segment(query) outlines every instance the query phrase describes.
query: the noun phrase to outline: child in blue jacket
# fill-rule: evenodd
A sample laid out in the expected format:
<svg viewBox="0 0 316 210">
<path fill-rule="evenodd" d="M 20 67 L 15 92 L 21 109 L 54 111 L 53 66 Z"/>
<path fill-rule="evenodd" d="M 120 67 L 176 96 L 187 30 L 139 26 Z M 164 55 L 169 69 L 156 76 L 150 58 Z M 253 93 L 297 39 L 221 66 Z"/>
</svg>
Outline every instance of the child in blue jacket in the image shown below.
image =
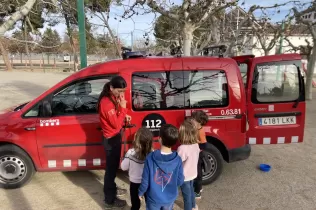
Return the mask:
<svg viewBox="0 0 316 210">
<path fill-rule="evenodd" d="M 141 200 L 145 194 L 146 206 L 146 210 L 169 210 L 173 209 L 173 205 L 178 195 L 178 187 L 182 185 L 184 181 L 182 161 L 177 152 L 172 152 L 171 148 L 177 143 L 178 139 L 178 129 L 172 125 L 166 124 L 161 127 L 160 132 L 160 139 L 161 149 L 153 152 L 148 155 L 146 159 L 142 176 L 142 181 L 140 186 L 138 194 Z"/>
</svg>

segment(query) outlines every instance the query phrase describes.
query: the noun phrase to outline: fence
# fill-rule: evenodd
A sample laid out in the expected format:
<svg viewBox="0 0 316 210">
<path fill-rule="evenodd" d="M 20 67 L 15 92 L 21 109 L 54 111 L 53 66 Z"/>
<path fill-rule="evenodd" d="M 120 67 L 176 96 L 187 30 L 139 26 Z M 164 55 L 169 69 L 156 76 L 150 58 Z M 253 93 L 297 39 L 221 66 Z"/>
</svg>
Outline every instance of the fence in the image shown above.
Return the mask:
<svg viewBox="0 0 316 210">
<path fill-rule="evenodd" d="M 74 66 L 73 55 L 62 54 L 44 53 L 37 54 L 32 52 L 29 56 L 22 53 L 20 54 L 9 54 L 9 58 L 12 65 L 14 69 L 30 69 L 31 65 L 32 69 L 43 70 L 48 70 L 65 71 L 73 70 Z M 103 56 L 97 55 L 87 55 L 87 65 L 91 65 L 96 63 L 111 60 L 108 58 Z M 0 69 L 5 67 L 2 55 L 0 57 Z M 78 61 L 80 66 L 80 57 L 78 54 Z"/>
</svg>

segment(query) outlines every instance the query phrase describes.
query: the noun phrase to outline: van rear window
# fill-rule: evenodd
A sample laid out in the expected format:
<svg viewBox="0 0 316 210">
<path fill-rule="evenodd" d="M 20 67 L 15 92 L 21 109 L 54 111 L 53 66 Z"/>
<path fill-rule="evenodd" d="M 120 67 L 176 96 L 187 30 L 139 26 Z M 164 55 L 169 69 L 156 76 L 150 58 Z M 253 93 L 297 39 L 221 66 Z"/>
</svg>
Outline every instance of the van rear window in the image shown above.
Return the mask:
<svg viewBox="0 0 316 210">
<path fill-rule="evenodd" d="M 299 73 L 300 75 L 299 69 L 295 63 L 283 62 L 276 62 L 272 63 L 266 63 L 257 65 L 254 73 L 252 95 L 252 102 L 256 103 L 287 102 L 295 101 L 299 98 L 300 84 Z"/>
<path fill-rule="evenodd" d="M 223 71 L 218 71 L 204 70 L 202 71 L 181 71 L 161 72 L 139 73 L 133 74 L 133 89 L 132 93 L 133 99 L 133 110 L 162 110 L 177 109 L 200 108 L 222 107 L 228 105 L 228 92 L 226 76 Z"/>
</svg>

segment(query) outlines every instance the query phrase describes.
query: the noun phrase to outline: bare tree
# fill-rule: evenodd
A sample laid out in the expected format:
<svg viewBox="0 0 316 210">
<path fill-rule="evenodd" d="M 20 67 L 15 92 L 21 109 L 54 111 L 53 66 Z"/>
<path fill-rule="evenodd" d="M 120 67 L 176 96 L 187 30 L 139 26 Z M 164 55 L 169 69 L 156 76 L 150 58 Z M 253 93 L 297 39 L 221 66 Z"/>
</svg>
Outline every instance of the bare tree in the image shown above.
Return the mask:
<svg viewBox="0 0 316 210">
<path fill-rule="evenodd" d="M 48 1 L 40 0 L 28 0 L 24 3 L 17 1 L 12 4 L 8 1 L 3 0 L 1 3 L 0 8 L 0 39 L 2 36 L 3 38 L 5 33 L 13 28 L 17 22 L 24 19 L 29 15 L 31 11 L 34 7 L 36 3 L 43 3 L 41 4 L 56 6 L 56 0 L 46 0 Z M 12 66 L 11 65 L 8 61 L 8 53 L 7 53 L 5 48 L 1 47 L 1 49 L 0 49 L 8 70 L 12 70 Z M 30 20 L 26 19 L 29 24 Z"/>
<path fill-rule="evenodd" d="M 3 57 L 3 59 L 6 65 L 7 71 L 12 71 L 12 65 L 9 59 L 8 55 L 7 50 L 4 45 L 3 43 L 4 41 L 5 40 L 0 37 L 0 51 Z"/>
<path fill-rule="evenodd" d="M 121 56 L 121 51 L 119 47 L 117 36 L 116 37 L 112 30 L 109 23 L 110 13 L 110 7 L 115 4 L 119 5 L 121 4 L 121 0 L 101 0 L 99 1 L 91 1 L 91 2 L 88 6 L 91 12 L 103 22 L 105 28 L 107 29 L 112 41 L 115 45 L 115 49 L 117 56 Z"/>
<path fill-rule="evenodd" d="M 133 14 L 136 13 L 134 9 L 138 4 L 142 6 L 146 5 L 154 12 L 160 13 L 162 15 L 167 17 L 172 20 L 181 25 L 183 40 L 183 47 L 184 55 L 187 56 L 191 55 L 192 44 L 194 37 L 194 32 L 202 26 L 211 17 L 215 17 L 226 8 L 236 4 L 239 0 L 233 0 L 229 2 L 224 1 L 220 0 L 203 0 L 194 2 L 189 0 L 183 0 L 183 4 L 179 5 L 179 9 L 174 12 L 171 11 L 171 5 L 167 5 L 166 1 L 142 0 L 137 0 L 126 12 L 126 16 L 131 13 Z"/>
<path fill-rule="evenodd" d="M 260 23 L 261 27 L 257 28 L 254 28 L 254 34 L 260 47 L 260 49 L 262 49 L 264 53 L 264 55 L 269 55 L 269 52 L 275 47 L 279 40 L 281 36 L 283 31 L 280 25 L 269 23 L 267 19 L 263 19 Z"/>
<path fill-rule="evenodd" d="M 303 14 L 307 13 L 309 11 L 315 11 L 316 9 L 316 3 L 312 3 L 307 11 L 301 11 L 299 12 L 297 8 L 293 8 L 294 16 L 297 22 L 306 25 L 308 28 L 312 37 L 313 42 L 313 46 L 308 60 L 307 70 L 306 81 L 306 99 L 308 100 L 312 100 L 312 82 L 314 73 L 316 58 L 316 24 L 308 20 L 304 20 L 303 18 Z"/>
</svg>

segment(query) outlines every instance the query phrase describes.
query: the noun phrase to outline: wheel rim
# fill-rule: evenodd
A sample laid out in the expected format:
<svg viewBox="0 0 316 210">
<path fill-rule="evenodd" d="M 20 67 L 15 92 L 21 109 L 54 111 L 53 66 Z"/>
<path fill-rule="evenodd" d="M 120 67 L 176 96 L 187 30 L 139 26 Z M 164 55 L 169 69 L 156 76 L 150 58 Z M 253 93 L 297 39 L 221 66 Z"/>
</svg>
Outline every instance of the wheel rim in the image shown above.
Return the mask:
<svg viewBox="0 0 316 210">
<path fill-rule="evenodd" d="M 0 159 L 0 182 L 8 184 L 13 184 L 19 182 L 25 178 L 27 170 L 25 163 L 19 158 L 15 156 L 2 156 Z"/>
<path fill-rule="evenodd" d="M 205 180 L 210 179 L 215 173 L 217 169 L 217 163 L 216 159 L 212 154 L 205 151 L 204 150 L 204 154 L 202 164 L 202 179 Z"/>
</svg>

